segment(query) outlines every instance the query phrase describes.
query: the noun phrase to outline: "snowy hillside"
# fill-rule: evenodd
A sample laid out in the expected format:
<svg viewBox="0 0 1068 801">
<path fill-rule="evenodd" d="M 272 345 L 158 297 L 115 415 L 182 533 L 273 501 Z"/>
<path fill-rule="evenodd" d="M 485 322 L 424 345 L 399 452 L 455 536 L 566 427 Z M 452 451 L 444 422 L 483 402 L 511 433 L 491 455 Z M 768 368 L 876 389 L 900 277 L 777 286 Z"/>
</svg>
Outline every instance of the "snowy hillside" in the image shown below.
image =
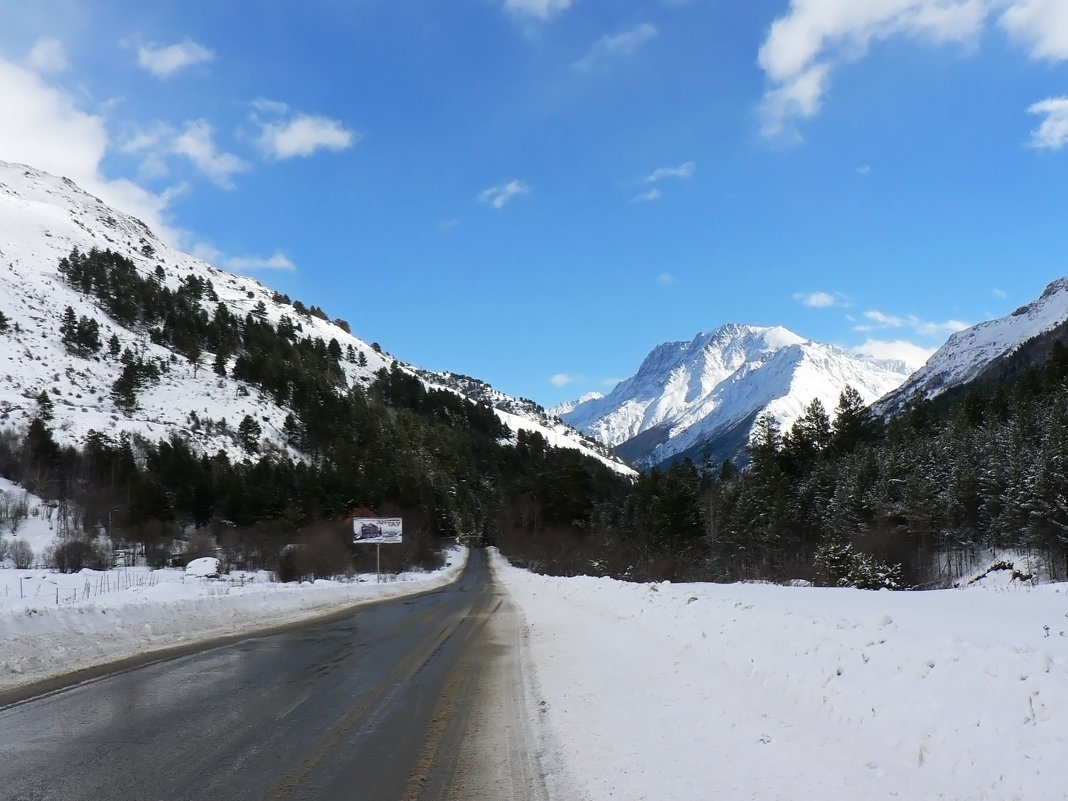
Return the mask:
<svg viewBox="0 0 1068 801">
<path fill-rule="evenodd" d="M 379 370 L 391 366 L 396 360 L 349 332 L 343 320 L 329 320 L 321 310 L 290 301 L 254 279 L 224 272 L 204 261 L 169 247 L 139 221 L 111 208 L 70 182 L 24 166 L 0 162 L 0 310 L 7 319 L 7 331 L 0 334 L 0 426 L 19 429 L 39 413 L 37 398 L 44 390 L 52 398 L 56 439 L 66 443 L 82 443 L 91 429 L 115 439 L 125 431 L 155 441 L 179 430 L 207 451 L 244 455 L 237 441 L 238 424 L 249 414 L 262 428 L 261 451 L 288 450 L 282 427 L 288 410 L 228 374 L 220 377 L 212 368 L 213 354 L 204 353 L 195 363 L 152 341 L 146 331 L 131 330 L 113 321 L 93 298 L 75 290 L 60 274 L 58 264 L 73 251 L 110 250 L 132 260 L 138 272 L 175 292 L 193 277 L 210 287 L 201 305 L 210 316 L 221 302 L 240 320 L 252 313 L 276 326 L 284 316 L 294 321 L 299 337 L 337 342 L 343 354 L 342 365 L 348 386 L 367 386 Z M 61 316 L 68 305 L 76 316 L 97 321 L 102 342 L 117 336 L 118 346 L 160 366 L 161 378 L 139 393 L 135 410 L 121 411 L 110 393 L 124 366 L 118 359 L 95 354 L 85 358 L 69 353 L 60 338 Z M 542 432 L 555 445 L 581 449 L 605 460 L 603 451 L 589 446 L 579 434 L 540 414 L 526 415 L 527 407 L 494 390 L 492 403 L 509 426 Z M 415 368 L 398 362 L 400 369 L 419 375 Z M 609 460 L 617 469 L 628 471 L 618 460 Z"/>
<path fill-rule="evenodd" d="M 1050 283 L 1039 298 L 1004 317 L 982 323 L 952 335 L 944 345 L 907 382 L 876 404 L 875 410 L 886 413 L 900 409 L 910 398 L 930 399 L 951 388 L 965 384 L 979 376 L 994 362 L 1013 353 L 1023 344 L 1068 321 L 1068 277 Z"/>
<path fill-rule="evenodd" d="M 844 387 L 851 386 L 869 403 L 897 386 L 908 376 L 904 365 L 854 356 L 838 348 L 809 341 L 781 327 L 760 327 L 730 324 L 686 342 L 663 343 L 650 353 L 634 376 L 620 383 L 609 395 L 559 410 L 560 418 L 611 447 L 636 463 L 647 467 L 706 445 L 726 459 L 746 444 L 752 423 L 765 411 L 775 416 L 785 430 L 817 398 L 832 415 Z"/>
<path fill-rule="evenodd" d="M 459 374 L 421 370 L 416 370 L 416 374 L 427 386 L 451 390 L 472 400 L 491 406 L 501 421 L 513 431 L 524 430 L 540 433 L 551 447 L 579 448 L 621 474 L 634 475 L 635 471 L 624 463 L 606 446 L 563 422 L 555 415 L 529 399 L 518 399 L 507 395 L 480 380 Z"/>
<path fill-rule="evenodd" d="M 209 356 L 196 365 L 153 343 L 145 333 L 131 331 L 110 320 L 93 299 L 74 290 L 59 274 L 58 263 L 76 247 L 83 252 L 109 249 L 132 259 L 140 273 L 158 275 L 162 284 L 176 290 L 190 275 L 209 281 L 220 302 L 242 318 L 263 302 L 268 320 L 275 324 L 286 313 L 300 322 L 304 336 L 338 340 L 343 348 L 349 345 L 366 359 L 366 367 L 346 364 L 350 384 L 363 384 L 393 360 L 332 323 L 311 315 L 298 315 L 290 305 L 275 302 L 275 293 L 252 278 L 228 274 L 203 261 L 168 247 L 139 221 L 110 208 L 68 181 L 19 165 L 0 163 L 0 309 L 9 320 L 9 330 L 0 337 L 0 420 L 7 426 L 23 426 L 38 413 L 37 396 L 46 390 L 53 398 L 56 438 L 66 442 L 83 442 L 90 429 L 115 437 L 125 431 L 158 440 L 179 429 L 208 451 L 239 451 L 232 436 L 245 414 L 260 421 L 266 445 L 283 448 L 282 425 L 287 412 L 236 381 L 213 373 Z M 117 410 L 109 392 L 124 367 L 118 360 L 99 357 L 81 358 L 68 353 L 60 338 L 61 314 L 66 306 L 98 322 L 102 341 L 116 335 L 122 347 L 167 366 L 159 382 L 140 393 L 137 409 L 128 415 Z M 206 420 L 230 422 L 226 430 L 206 425 Z"/>
</svg>

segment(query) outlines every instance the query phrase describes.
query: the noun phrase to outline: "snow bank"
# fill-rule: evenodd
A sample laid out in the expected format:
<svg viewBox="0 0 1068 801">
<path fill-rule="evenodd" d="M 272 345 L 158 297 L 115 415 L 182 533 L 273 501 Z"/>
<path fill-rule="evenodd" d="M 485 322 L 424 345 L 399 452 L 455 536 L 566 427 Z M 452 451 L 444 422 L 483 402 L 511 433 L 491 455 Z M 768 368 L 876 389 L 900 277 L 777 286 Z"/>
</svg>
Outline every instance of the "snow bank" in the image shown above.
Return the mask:
<svg viewBox="0 0 1068 801">
<path fill-rule="evenodd" d="M 439 572 L 403 574 L 379 584 L 373 575 L 342 582 L 320 580 L 313 583 L 285 584 L 270 581 L 268 574 L 235 573 L 217 580 L 186 575 L 184 570 L 115 569 L 104 572 L 85 570 L 68 576 L 45 570 L 0 570 L 0 692 L 63 674 L 168 648 L 280 625 L 334 612 L 360 603 L 421 592 L 450 583 L 462 571 L 467 551 L 449 550 L 447 567 Z"/>
<path fill-rule="evenodd" d="M 1068 731 L 1058 717 L 1068 704 L 1068 586 L 905 593 L 781 587 L 767 585 L 629 584 L 606 579 L 541 577 L 513 568 L 496 556 L 493 568 L 525 615 L 525 642 L 537 679 L 532 708 L 543 723 L 548 765 L 561 761 L 575 786 L 572 797 L 591 799 L 857 799 L 1063 799 L 1068 785 Z"/>
</svg>

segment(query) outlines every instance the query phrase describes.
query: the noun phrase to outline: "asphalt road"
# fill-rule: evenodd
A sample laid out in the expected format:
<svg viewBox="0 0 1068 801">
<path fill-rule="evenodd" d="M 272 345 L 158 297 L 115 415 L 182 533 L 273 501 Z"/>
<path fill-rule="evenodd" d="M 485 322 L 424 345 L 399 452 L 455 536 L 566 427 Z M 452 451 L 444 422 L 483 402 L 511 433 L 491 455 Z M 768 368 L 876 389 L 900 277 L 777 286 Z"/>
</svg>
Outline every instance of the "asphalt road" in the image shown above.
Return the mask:
<svg viewBox="0 0 1068 801">
<path fill-rule="evenodd" d="M 362 609 L 345 618 L 245 640 L 123 671 L 0 708 L 0 797 L 6 801 L 177 801 L 181 799 L 223 799 L 357 801 L 469 801 L 473 799 L 545 799 L 546 793 L 522 696 L 522 666 L 518 657 L 519 629 L 508 596 L 492 582 L 483 551 L 474 550 L 461 580 L 438 591 Z"/>
</svg>

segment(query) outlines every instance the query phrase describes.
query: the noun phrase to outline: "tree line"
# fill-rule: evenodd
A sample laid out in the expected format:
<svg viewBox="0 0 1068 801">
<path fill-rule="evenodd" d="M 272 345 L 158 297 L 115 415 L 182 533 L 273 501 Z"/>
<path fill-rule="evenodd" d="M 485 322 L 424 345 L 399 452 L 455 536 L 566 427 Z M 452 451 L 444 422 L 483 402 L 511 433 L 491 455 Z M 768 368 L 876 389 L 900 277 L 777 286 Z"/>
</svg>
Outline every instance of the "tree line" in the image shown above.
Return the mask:
<svg viewBox="0 0 1068 801">
<path fill-rule="evenodd" d="M 758 419 L 744 470 L 733 462 L 696 464 L 688 459 L 641 475 L 622 502 L 598 509 L 585 536 L 558 537 L 553 551 L 519 548 L 531 562 L 557 572 L 599 572 L 631 578 L 687 580 L 806 579 L 820 584 L 894 588 L 950 586 L 976 565 L 979 554 L 1006 547 L 1038 555 L 1054 578 L 1068 576 L 1068 348 L 1057 342 L 1043 365 L 1029 368 L 1011 380 L 974 385 L 940 401 L 916 400 L 887 420 L 872 415 L 852 388 L 843 392 L 832 418 L 817 400 L 786 432 L 769 416 Z"/>
<path fill-rule="evenodd" d="M 769 416 L 759 420 L 744 462 L 684 461 L 628 479 L 578 451 L 551 447 L 537 432 L 510 433 L 493 409 L 449 391 L 430 389 L 395 363 L 367 386 L 349 386 L 343 364 L 361 356 L 331 340 L 302 336 L 303 305 L 271 324 L 262 304 L 241 318 L 220 301 L 209 281 L 190 276 L 174 291 L 164 285 L 162 269 L 143 276 L 128 259 L 108 251 L 74 252 L 59 265 L 67 282 L 89 295 L 120 325 L 264 393 L 289 410 L 282 432 L 300 459 L 272 450 L 261 453 L 259 425 L 251 416 L 232 429 L 221 421 L 191 421 L 232 435 L 245 456 L 202 453 L 180 433 L 158 442 L 92 433 L 82 448 L 59 447 L 49 429 L 46 403 L 26 433 L 0 435 L 0 472 L 45 497 L 71 501 L 83 510 L 82 531 L 97 531 L 107 517 L 119 536 L 148 543 L 159 560 L 175 535 L 194 531 L 226 546 L 236 564 L 273 566 L 302 539 L 351 563 L 343 517 L 356 506 L 404 516 L 411 552 L 389 550 L 392 559 L 430 562 L 444 538 L 475 533 L 516 561 L 545 572 L 601 574 L 639 580 L 809 579 L 818 583 L 873 587 L 945 586 L 961 575 L 981 548 L 1014 547 L 1042 554 L 1055 573 L 1065 574 L 1068 545 L 1068 468 L 1062 462 L 1068 440 L 1068 349 L 1056 343 L 1046 362 L 1010 380 L 976 386 L 939 402 L 917 401 L 886 421 L 872 415 L 852 388 L 843 392 L 832 414 L 815 400 L 787 431 Z M 113 393 L 120 408 L 134 409 L 138 388 L 165 367 L 108 343 L 108 353 L 125 364 Z M 65 310 L 61 323 L 72 350 L 92 348 L 94 326 Z"/>
</svg>

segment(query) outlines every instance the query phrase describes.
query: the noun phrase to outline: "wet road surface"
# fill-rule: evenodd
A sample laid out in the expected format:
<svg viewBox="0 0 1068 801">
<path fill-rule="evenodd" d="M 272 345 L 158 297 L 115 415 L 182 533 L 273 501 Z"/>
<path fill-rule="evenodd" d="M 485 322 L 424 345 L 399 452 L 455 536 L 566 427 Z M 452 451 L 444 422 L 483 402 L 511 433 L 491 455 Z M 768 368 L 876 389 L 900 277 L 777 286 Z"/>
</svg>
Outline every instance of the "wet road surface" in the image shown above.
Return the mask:
<svg viewBox="0 0 1068 801">
<path fill-rule="evenodd" d="M 131 801 L 205 799 L 404 801 L 492 799 L 542 799 L 546 795 L 522 698 L 523 682 L 516 614 L 506 594 L 492 581 L 483 551 L 474 549 L 460 581 L 434 592 L 364 608 L 345 618 L 237 642 L 128 670 L 0 708 L 0 798 L 12 801 Z"/>
</svg>

